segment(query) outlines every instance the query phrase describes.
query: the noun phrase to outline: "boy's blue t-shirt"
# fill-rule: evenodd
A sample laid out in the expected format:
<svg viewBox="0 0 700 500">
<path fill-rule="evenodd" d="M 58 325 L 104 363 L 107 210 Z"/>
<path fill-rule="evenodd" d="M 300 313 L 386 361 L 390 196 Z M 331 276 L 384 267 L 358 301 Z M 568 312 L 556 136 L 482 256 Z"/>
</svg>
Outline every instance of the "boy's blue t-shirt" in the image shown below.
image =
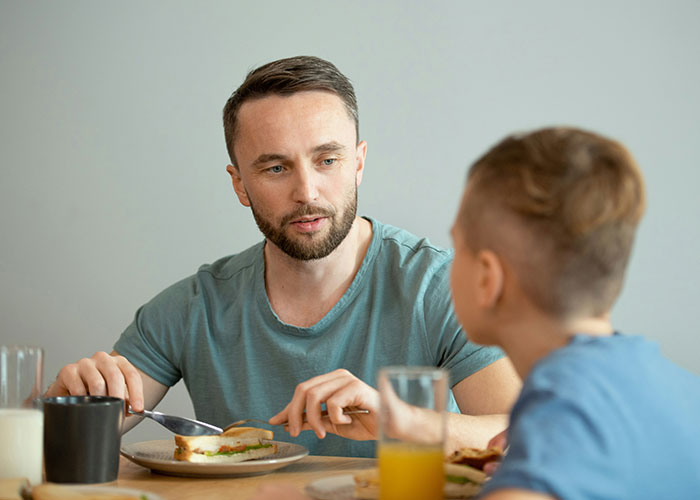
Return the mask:
<svg viewBox="0 0 700 500">
<path fill-rule="evenodd" d="M 196 274 L 168 288 L 138 310 L 135 319 L 115 344 L 114 349 L 155 380 L 169 387 L 184 378 L 198 419 L 223 427 L 234 420 L 250 417 L 266 420 L 283 409 L 291 398 L 297 383 L 339 368 L 344 368 L 374 387 L 377 370 L 385 365 L 431 365 L 449 369 L 452 386 L 503 356 L 501 350 L 479 346 L 467 341 L 455 317 L 450 299 L 449 274 L 451 254 L 403 230 L 372 220 L 373 234 L 366 256 L 351 285 L 335 306 L 315 325 L 304 329 L 281 322 L 269 304 L 264 283 L 263 242 L 241 253 L 201 267 Z M 276 439 L 302 444 L 318 455 L 374 456 L 374 443 L 348 440 L 331 435 L 320 441 L 311 430 L 294 439 L 277 426 L 274 430 Z"/>
<path fill-rule="evenodd" d="M 698 498 L 700 491 L 700 378 L 675 365 L 661 355 L 657 345 L 640 337 L 615 334 L 609 337 L 575 336 L 570 344 L 540 361 L 528 376 L 511 416 L 508 455 L 485 488 L 484 493 L 506 488 L 517 488 L 546 493 L 562 499 L 681 499 Z"/>
</svg>

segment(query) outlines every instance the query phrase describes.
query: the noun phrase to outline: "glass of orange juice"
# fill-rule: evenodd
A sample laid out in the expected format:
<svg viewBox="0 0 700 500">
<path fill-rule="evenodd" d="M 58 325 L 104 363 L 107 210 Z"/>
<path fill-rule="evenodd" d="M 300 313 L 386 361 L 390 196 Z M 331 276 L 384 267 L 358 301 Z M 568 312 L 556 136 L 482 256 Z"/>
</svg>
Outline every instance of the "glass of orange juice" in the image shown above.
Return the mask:
<svg viewBox="0 0 700 500">
<path fill-rule="evenodd" d="M 443 462 L 443 452 L 446 429 L 446 404 L 448 392 L 448 373 L 443 369 L 428 367 L 397 366 L 384 368 L 379 371 L 378 380 L 380 399 L 378 460 L 379 470 L 380 500 L 441 500 L 443 496 L 444 475 Z"/>
</svg>

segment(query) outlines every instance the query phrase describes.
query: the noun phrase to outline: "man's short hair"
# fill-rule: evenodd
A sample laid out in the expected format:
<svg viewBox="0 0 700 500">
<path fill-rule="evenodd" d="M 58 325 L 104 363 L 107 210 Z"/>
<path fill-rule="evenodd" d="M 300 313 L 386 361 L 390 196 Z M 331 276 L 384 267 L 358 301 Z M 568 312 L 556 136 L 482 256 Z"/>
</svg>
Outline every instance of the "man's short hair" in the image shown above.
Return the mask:
<svg viewBox="0 0 700 500">
<path fill-rule="evenodd" d="M 320 58 L 312 56 L 297 56 L 271 62 L 249 72 L 244 81 L 233 93 L 228 100 L 223 110 L 223 122 L 227 149 L 233 165 L 237 167 L 234 151 L 234 144 L 237 132 L 237 117 L 242 104 L 246 101 L 260 98 L 271 95 L 287 96 L 304 91 L 324 91 L 336 94 L 344 103 L 350 118 L 355 122 L 356 140 L 359 141 L 359 123 L 357 102 L 352 83 L 333 64 Z"/>
<path fill-rule="evenodd" d="M 460 210 L 459 221 L 468 246 L 473 252 L 489 248 L 507 259 L 526 294 L 542 310 L 560 317 L 585 314 L 599 316 L 609 311 L 620 292 L 636 229 L 644 211 L 645 199 L 643 178 L 635 161 L 622 144 L 594 133 L 573 128 L 544 128 L 527 134 L 509 136 L 496 145 L 474 163 L 468 174 L 468 194 Z"/>
</svg>

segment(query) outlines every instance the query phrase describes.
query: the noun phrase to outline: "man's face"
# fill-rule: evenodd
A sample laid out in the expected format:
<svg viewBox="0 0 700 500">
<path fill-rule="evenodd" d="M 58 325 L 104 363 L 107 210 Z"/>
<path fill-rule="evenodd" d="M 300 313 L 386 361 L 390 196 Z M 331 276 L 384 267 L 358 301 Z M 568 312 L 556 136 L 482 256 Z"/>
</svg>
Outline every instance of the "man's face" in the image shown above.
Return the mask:
<svg viewBox="0 0 700 500">
<path fill-rule="evenodd" d="M 329 255 L 346 237 L 355 219 L 357 200 L 357 187 L 361 181 L 366 149 L 366 143 L 356 144 L 354 121 L 350 118 L 341 99 L 332 93 L 312 91 L 298 93 L 287 97 L 270 96 L 246 102 L 240 107 L 235 148 L 238 169 L 230 165 L 227 169 L 232 177 L 236 194 L 243 205 L 251 207 L 256 223 L 267 239 L 293 258 L 301 260 L 319 259 Z"/>
</svg>

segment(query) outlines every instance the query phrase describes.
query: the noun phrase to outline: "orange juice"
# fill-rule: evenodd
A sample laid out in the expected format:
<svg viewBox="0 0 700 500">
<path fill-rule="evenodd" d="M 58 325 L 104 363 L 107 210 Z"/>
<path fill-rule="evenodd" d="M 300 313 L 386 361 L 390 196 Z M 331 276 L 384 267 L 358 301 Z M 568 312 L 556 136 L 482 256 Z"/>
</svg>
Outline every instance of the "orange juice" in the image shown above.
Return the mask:
<svg viewBox="0 0 700 500">
<path fill-rule="evenodd" d="M 423 446 L 407 443 L 381 443 L 378 452 L 379 472 L 380 500 L 441 500 L 443 496 L 444 475 L 442 447 Z"/>
</svg>

